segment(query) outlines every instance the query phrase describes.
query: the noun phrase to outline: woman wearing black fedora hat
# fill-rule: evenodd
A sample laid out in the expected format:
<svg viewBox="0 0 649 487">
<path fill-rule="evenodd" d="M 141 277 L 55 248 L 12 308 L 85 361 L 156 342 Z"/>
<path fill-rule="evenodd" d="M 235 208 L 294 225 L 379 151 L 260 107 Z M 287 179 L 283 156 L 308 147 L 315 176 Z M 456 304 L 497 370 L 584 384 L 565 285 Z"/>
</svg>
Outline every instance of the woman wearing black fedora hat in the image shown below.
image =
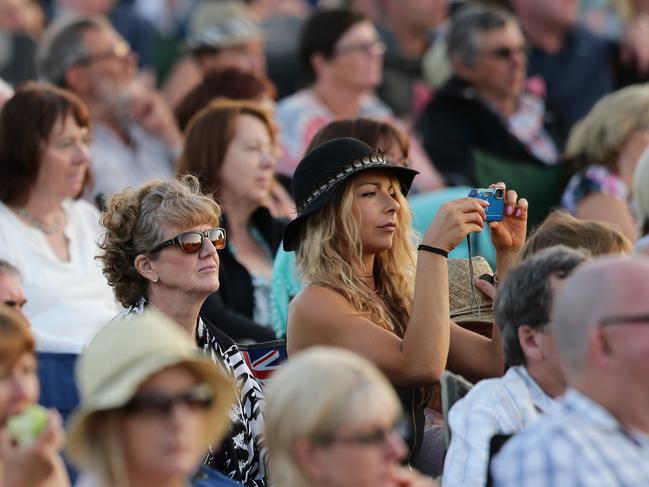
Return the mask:
<svg viewBox="0 0 649 487">
<path fill-rule="evenodd" d="M 286 227 L 283 248 L 297 251 L 297 267 L 308 285 L 291 303 L 288 322 L 287 343 L 289 355 L 313 345 L 330 345 L 348 348 L 368 358 L 381 369 L 395 386 L 414 428 L 411 442 L 411 459 L 415 457 L 422 438 L 426 387 L 436 382 L 446 366 L 472 378 L 499 375 L 502 371 L 502 356 L 498 339 L 492 341 L 458 327 L 449 318 L 447 254 L 471 232 L 480 232 L 484 226 L 486 201 L 464 197 L 444 204 L 424 234 L 417 258 L 408 206 L 405 196 L 417 171 L 389 164 L 382 155 L 356 139 L 340 138 L 326 142 L 306 155 L 295 172 L 293 185 L 298 217 Z M 506 193 L 506 212 L 502 222 L 492 222 L 490 226 L 501 272 L 509 266 L 525 239 L 528 203 L 511 190 Z"/>
</svg>

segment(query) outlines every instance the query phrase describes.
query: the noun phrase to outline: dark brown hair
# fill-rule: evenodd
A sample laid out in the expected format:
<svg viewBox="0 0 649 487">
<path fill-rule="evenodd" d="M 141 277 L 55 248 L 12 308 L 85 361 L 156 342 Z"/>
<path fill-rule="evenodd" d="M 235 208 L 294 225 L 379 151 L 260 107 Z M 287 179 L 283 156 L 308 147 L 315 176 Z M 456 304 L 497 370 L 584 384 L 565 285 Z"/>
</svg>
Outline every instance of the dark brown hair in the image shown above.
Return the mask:
<svg viewBox="0 0 649 487">
<path fill-rule="evenodd" d="M 175 110 L 175 115 L 181 130 L 185 130 L 191 118 L 199 111 L 216 98 L 223 98 L 241 100 L 259 101 L 264 95 L 275 100 L 278 94 L 272 82 L 266 78 L 237 68 L 228 68 L 220 70 L 211 70 L 204 76 L 203 80 L 190 91 L 180 102 Z"/>
<path fill-rule="evenodd" d="M 406 159 L 409 152 L 409 137 L 403 132 L 390 123 L 371 119 L 361 118 L 339 120 L 331 122 L 319 130 L 314 136 L 307 149 L 307 153 L 323 143 L 335 138 L 344 137 L 352 137 L 363 141 L 375 150 L 386 153 L 396 144 L 403 155 Z M 405 161 L 392 161 L 402 163 Z"/>
<path fill-rule="evenodd" d="M 218 174 L 223 164 L 227 150 L 236 133 L 238 117 L 242 115 L 249 115 L 258 119 L 267 127 L 273 144 L 276 140 L 275 126 L 268 112 L 255 103 L 246 101 L 227 100 L 223 99 L 214 101 L 196 115 L 190 122 L 185 132 L 185 141 L 179 164 L 179 174 L 193 174 L 198 178 L 205 189 L 215 196 L 219 195 L 220 185 Z"/>
<path fill-rule="evenodd" d="M 0 305 L 0 366 L 11 367 L 24 353 L 33 353 L 35 348 L 35 341 L 31 332 L 29 323 L 23 315 L 17 311 L 5 305 Z"/>
<path fill-rule="evenodd" d="M 56 126 L 70 114 L 78 125 L 85 128 L 90 128 L 90 119 L 88 111 L 83 102 L 71 92 L 42 83 L 28 82 L 17 89 L 15 93 L 5 104 L 0 114 L 0 202 L 22 205 L 26 203 L 39 173 L 44 148 Z M 83 187 L 90 181 L 88 175 Z"/>
</svg>

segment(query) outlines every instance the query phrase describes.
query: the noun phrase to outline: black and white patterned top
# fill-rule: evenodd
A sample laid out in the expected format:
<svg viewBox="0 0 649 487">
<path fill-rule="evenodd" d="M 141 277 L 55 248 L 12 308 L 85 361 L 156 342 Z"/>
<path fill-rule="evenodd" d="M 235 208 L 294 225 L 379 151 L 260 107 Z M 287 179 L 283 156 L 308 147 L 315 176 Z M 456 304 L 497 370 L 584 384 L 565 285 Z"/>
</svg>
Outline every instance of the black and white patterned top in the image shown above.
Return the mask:
<svg viewBox="0 0 649 487">
<path fill-rule="evenodd" d="M 248 487 L 265 487 L 269 484 L 267 480 L 268 468 L 267 451 L 263 443 L 263 412 L 265 401 L 260 385 L 254 377 L 237 346 L 229 337 L 212 324 L 199 317 L 196 332 L 196 343 L 210 358 L 213 362 L 224 369 L 237 383 L 237 397 L 230 413 L 230 433 L 224 440 L 219 450 L 210 452 L 204 463 Z M 141 314 L 144 310 L 146 303 L 142 301 L 121 313 L 118 317 L 126 317 Z"/>
</svg>

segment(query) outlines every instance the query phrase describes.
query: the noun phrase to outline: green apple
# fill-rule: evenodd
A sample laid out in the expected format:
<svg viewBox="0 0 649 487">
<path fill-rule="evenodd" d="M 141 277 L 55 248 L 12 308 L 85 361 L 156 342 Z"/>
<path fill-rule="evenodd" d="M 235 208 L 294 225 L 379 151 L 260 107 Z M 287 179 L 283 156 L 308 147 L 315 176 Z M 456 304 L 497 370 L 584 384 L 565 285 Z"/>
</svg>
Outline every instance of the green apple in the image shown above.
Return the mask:
<svg viewBox="0 0 649 487">
<path fill-rule="evenodd" d="M 47 409 L 39 405 L 33 405 L 28 407 L 20 413 L 9 417 L 7 421 L 7 428 L 9 433 L 18 443 L 21 447 L 25 447 L 32 443 L 40 434 L 48 424 L 49 418 Z"/>
</svg>

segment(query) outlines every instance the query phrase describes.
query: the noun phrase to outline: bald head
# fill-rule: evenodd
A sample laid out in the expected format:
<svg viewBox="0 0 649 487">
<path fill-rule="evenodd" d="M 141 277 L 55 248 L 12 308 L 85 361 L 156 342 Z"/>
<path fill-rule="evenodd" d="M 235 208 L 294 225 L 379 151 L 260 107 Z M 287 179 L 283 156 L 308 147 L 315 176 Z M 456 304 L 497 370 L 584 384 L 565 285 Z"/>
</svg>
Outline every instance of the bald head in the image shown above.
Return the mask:
<svg viewBox="0 0 649 487">
<path fill-rule="evenodd" d="M 641 257 L 626 258 L 616 257 L 608 257 L 594 260 L 580 268 L 566 280 L 565 284 L 556 299 L 553 314 L 553 321 L 555 328 L 555 335 L 561 356 L 568 374 L 578 374 L 589 366 L 587 352 L 591 335 L 599 326 L 602 319 L 614 316 L 632 316 L 649 315 L 649 259 Z"/>
</svg>

